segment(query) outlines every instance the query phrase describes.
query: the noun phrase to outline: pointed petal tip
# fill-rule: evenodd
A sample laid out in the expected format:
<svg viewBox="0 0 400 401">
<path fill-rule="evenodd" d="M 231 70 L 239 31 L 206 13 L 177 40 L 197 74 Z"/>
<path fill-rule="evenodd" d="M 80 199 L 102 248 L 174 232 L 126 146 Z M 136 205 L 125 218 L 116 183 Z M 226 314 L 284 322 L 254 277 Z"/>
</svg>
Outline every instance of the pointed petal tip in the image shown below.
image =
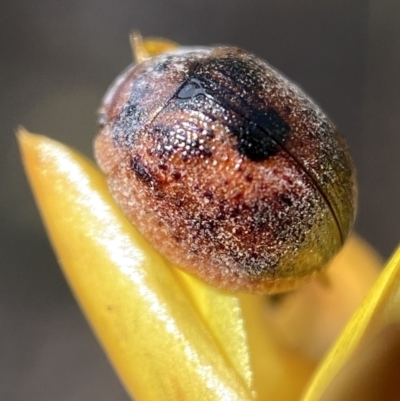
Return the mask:
<svg viewBox="0 0 400 401">
<path fill-rule="evenodd" d="M 16 130 L 15 134 L 18 142 L 21 145 L 25 144 L 25 143 L 34 141 L 36 138 L 36 142 L 39 138 L 43 138 L 50 139 L 40 134 L 36 134 L 29 131 L 23 126 L 19 125 Z"/>
<path fill-rule="evenodd" d="M 23 126 L 18 126 L 15 133 L 17 141 L 20 147 L 23 147 L 26 142 L 29 141 L 30 137 L 35 134 L 32 134 L 26 130 Z"/>
<path fill-rule="evenodd" d="M 27 152 L 36 148 L 44 143 L 47 143 L 51 141 L 54 142 L 53 140 L 43 135 L 30 132 L 21 125 L 17 129 L 15 134 L 22 156 L 23 160 L 26 160 Z"/>
</svg>

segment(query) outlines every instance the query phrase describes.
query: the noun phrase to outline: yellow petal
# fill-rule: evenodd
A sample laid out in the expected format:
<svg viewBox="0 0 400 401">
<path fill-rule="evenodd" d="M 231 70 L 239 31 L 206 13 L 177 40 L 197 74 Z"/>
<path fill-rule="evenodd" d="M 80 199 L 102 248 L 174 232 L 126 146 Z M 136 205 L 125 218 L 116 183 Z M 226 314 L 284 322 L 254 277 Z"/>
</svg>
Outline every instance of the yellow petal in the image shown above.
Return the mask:
<svg viewBox="0 0 400 401">
<path fill-rule="evenodd" d="M 232 353 L 232 347 L 224 347 L 198 312 L 194 303 L 174 271 L 151 247 L 126 220 L 109 196 L 103 177 L 89 161 L 65 146 L 44 137 L 21 132 L 19 136 L 25 167 L 54 248 L 72 289 L 82 308 L 129 393 L 135 396 L 135 400 L 252 400 L 252 391 L 242 378 L 248 376 L 247 368 L 237 370 L 230 361 L 239 357 L 227 358 L 227 352 Z M 227 322 L 230 327 L 237 327 L 239 337 L 244 339 L 243 322 Z M 216 291 L 214 299 L 210 293 L 208 302 L 213 302 L 219 307 L 220 298 Z M 237 319 L 238 313 L 229 314 L 233 319 Z M 245 344 L 239 347 L 242 356 Z M 225 342 L 229 343 L 231 337 L 227 336 Z M 222 298 L 231 307 L 230 301 Z"/>
<path fill-rule="evenodd" d="M 343 368 L 352 356 L 361 342 L 366 340 L 382 329 L 389 326 L 394 323 L 400 323 L 400 247 L 391 259 L 361 306 L 357 311 L 338 340 L 329 353 L 315 375 L 313 380 L 308 390 L 302 399 L 304 401 L 313 401 L 320 400 L 326 389 Z"/>
<path fill-rule="evenodd" d="M 353 234 L 344 248 L 331 264 L 327 272 L 327 281 L 315 280 L 288 294 L 280 294 L 279 299 L 245 295 L 241 296 L 249 341 L 255 386 L 261 400 L 298 401 L 321 355 L 338 335 L 377 278 L 381 268 L 381 260 L 372 248 L 357 236 Z M 274 360 L 273 366 L 269 361 Z"/>
<path fill-rule="evenodd" d="M 400 325 L 395 323 L 385 327 L 378 334 L 373 336 L 362 342 L 353 355 L 328 386 L 320 401 L 352 401 L 356 400 L 369 401 L 398 401 L 400 398 L 400 383 L 399 379 L 400 365 Z"/>
<path fill-rule="evenodd" d="M 169 266 L 141 237 L 126 221 L 108 194 L 103 177 L 92 164 L 67 147 L 43 137 L 22 133 L 20 138 L 27 170 L 52 241 L 72 287 L 88 318 L 130 393 L 135 395 L 137 400 L 158 398 L 176 400 L 253 399 L 252 371 L 259 401 L 283 401 L 296 400 L 314 368 L 314 362 L 292 351 L 277 345 L 263 319 L 265 311 L 265 296 L 236 296 L 216 290 Z"/>
<path fill-rule="evenodd" d="M 297 290 L 278 298 L 276 302 L 265 303 L 265 318 L 269 325 L 271 333 L 278 342 L 288 348 L 294 349 L 318 362 L 326 353 L 340 334 L 369 291 L 381 272 L 382 264 L 381 258 L 376 254 L 374 250 L 354 233 L 347 241 L 345 246 L 334 259 L 324 274 L 324 280 L 313 280 Z"/>
<path fill-rule="evenodd" d="M 242 308 L 239 297 L 219 290 L 208 285 L 176 268 L 175 272 L 187 289 L 187 294 L 193 301 L 196 307 L 205 324 L 213 335 L 224 355 L 242 378 L 249 388 L 253 388 L 253 381 L 249 350 L 248 341 Z"/>
<path fill-rule="evenodd" d="M 254 379 L 254 383 L 258 396 L 257 400 L 262 401 L 297 401 L 312 373 L 316 365 L 314 362 L 292 350 L 286 349 L 280 346 L 271 335 L 271 328 L 268 323 L 264 318 L 266 303 L 267 301 L 265 296 L 242 294 L 241 299 L 250 349 L 251 361 Z"/>
<path fill-rule="evenodd" d="M 161 38 L 147 38 L 143 39 L 139 32 L 133 32 L 130 37 L 131 44 L 134 60 L 139 63 L 149 58 L 156 56 L 160 54 L 174 49 L 180 46 L 176 43 L 167 39 Z"/>
</svg>

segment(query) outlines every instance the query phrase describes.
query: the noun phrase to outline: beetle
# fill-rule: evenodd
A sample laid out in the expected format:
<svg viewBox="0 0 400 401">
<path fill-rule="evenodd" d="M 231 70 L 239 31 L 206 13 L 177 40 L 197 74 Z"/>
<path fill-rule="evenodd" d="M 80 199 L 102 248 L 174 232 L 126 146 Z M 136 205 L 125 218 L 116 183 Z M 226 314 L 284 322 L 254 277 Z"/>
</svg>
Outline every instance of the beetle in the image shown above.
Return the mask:
<svg viewBox="0 0 400 401">
<path fill-rule="evenodd" d="M 342 246 L 354 223 L 357 197 L 355 170 L 347 145 L 333 124 L 313 101 L 300 89 L 267 63 L 246 51 L 233 47 L 181 47 L 129 66 L 115 81 L 106 94 L 99 112 L 100 131 L 95 142 L 95 157 L 106 175 L 111 193 L 129 220 L 155 248 L 172 263 L 208 283 L 224 290 L 257 293 L 272 293 L 291 289 L 323 269 Z"/>
</svg>

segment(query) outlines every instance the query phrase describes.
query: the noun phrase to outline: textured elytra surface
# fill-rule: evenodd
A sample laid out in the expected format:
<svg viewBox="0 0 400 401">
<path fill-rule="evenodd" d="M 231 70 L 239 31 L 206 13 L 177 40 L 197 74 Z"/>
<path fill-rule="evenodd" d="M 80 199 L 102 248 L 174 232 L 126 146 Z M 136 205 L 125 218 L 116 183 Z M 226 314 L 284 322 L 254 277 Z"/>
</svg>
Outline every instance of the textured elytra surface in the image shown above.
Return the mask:
<svg viewBox="0 0 400 401">
<path fill-rule="evenodd" d="M 129 68 L 116 82 L 105 98 L 100 114 L 101 132 L 96 141 L 96 157 L 107 175 L 111 191 L 130 221 L 171 261 L 209 282 L 223 288 L 248 291 L 267 291 L 283 287 L 282 283 L 301 278 L 322 267 L 340 247 L 352 224 L 354 217 L 354 173 L 346 145 L 327 118 L 301 91 L 269 66 L 255 57 L 235 48 L 183 49 L 163 55 Z"/>
</svg>

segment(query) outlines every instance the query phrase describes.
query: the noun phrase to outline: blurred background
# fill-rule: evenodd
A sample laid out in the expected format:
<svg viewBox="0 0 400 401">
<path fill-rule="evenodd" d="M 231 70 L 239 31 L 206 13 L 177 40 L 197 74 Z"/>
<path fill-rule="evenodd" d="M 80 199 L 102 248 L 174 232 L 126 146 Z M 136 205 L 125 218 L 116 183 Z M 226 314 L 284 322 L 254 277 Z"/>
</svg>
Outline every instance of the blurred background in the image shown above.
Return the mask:
<svg viewBox="0 0 400 401">
<path fill-rule="evenodd" d="M 132 29 L 139 29 L 144 36 L 163 36 L 187 45 L 232 44 L 242 47 L 264 58 L 298 83 L 322 106 L 348 140 L 357 166 L 360 191 L 359 213 L 356 228 L 384 257 L 388 257 L 400 240 L 400 3 L 396 0 L 82 0 L 58 1 L 0 0 L 0 7 L 0 276 L 0 400 L 121 401 L 128 399 L 114 375 L 67 288 L 47 239 L 21 166 L 14 133 L 20 123 L 32 132 L 39 132 L 60 140 L 90 155 L 96 128 L 96 112 L 103 94 L 113 79 L 132 60 L 128 37 Z"/>
</svg>

